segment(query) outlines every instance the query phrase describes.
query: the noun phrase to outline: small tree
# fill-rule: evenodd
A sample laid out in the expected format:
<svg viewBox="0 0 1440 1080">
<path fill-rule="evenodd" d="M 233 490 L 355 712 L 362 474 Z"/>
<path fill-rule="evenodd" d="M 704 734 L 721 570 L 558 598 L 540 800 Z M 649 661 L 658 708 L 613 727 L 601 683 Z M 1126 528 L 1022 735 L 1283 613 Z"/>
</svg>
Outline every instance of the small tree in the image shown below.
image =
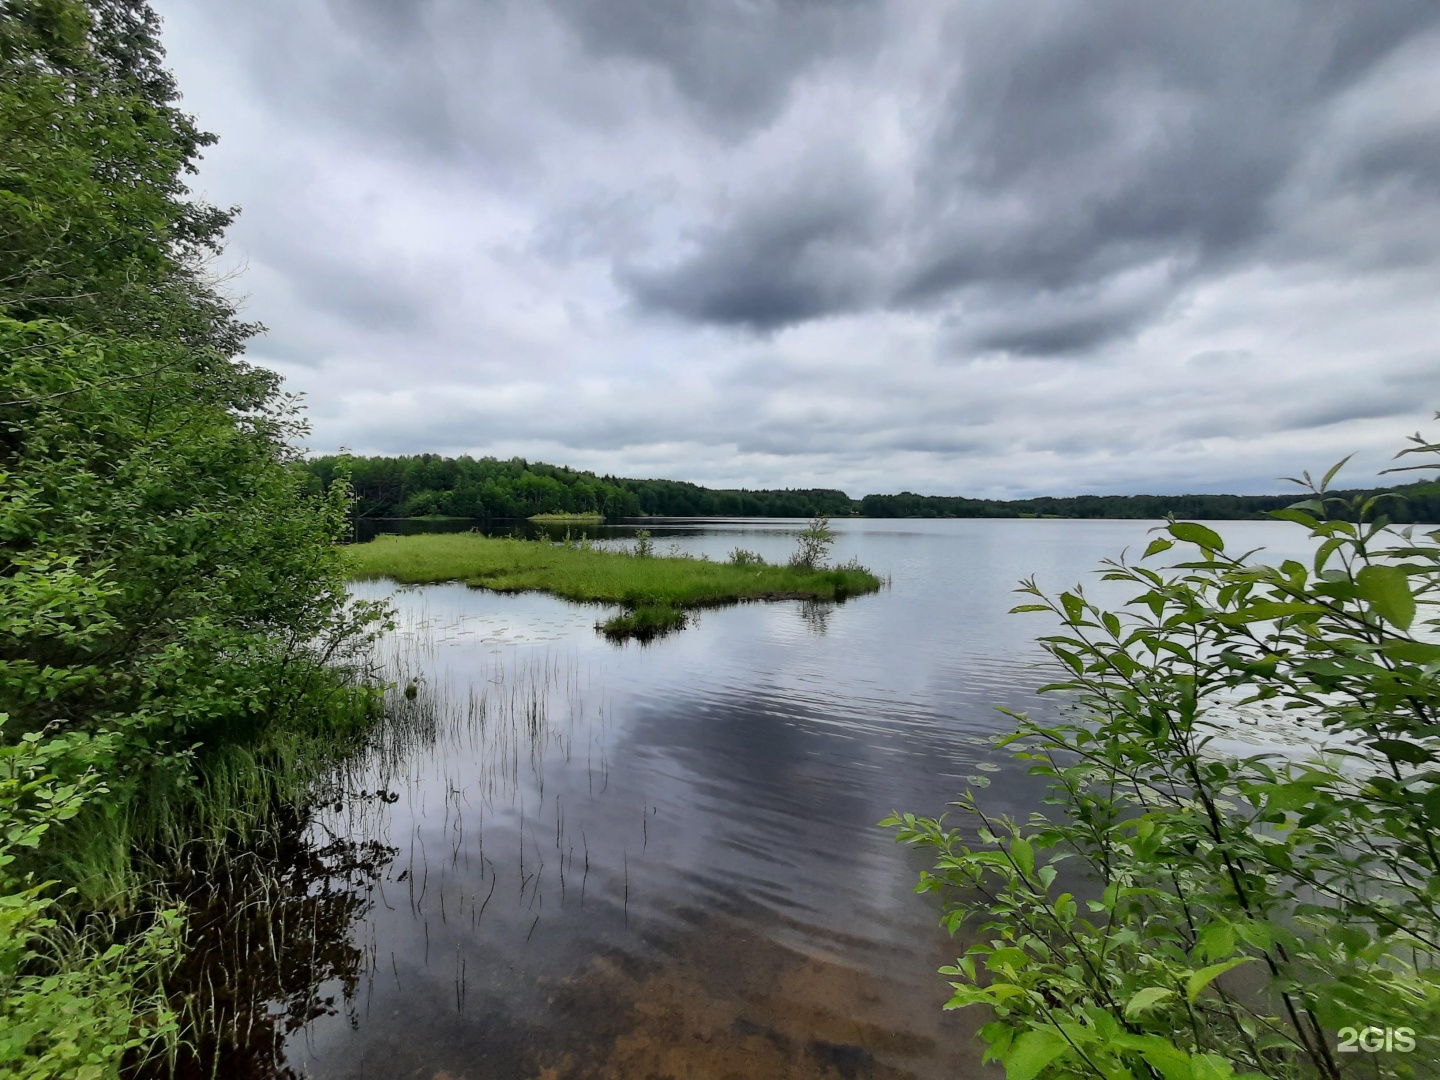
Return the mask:
<svg viewBox="0 0 1440 1080">
<path fill-rule="evenodd" d="M 830 518 L 823 514 L 816 514 L 805 529 L 799 535 L 797 549 L 791 556 L 790 565 L 794 567 L 814 570 L 823 567 L 827 562 L 830 550 L 836 538 L 836 534 L 829 528 Z"/>
<path fill-rule="evenodd" d="M 1440 661 L 1433 613 L 1440 591 L 1440 532 L 1389 526 L 1381 497 L 1346 502 L 1325 494 L 1338 465 L 1317 485 L 1303 478 L 1311 497 L 1273 515 L 1307 528 L 1316 548 L 1312 560 L 1269 566 L 1227 551 L 1220 535 L 1198 523 L 1170 522 L 1140 562 L 1179 549 L 1185 558 L 1160 570 L 1122 559 L 1108 563 L 1104 578 L 1134 591 L 1119 611 L 1103 610 L 1077 588 L 1052 600 L 1027 581 L 1020 590 L 1034 600 L 1015 609 L 1058 616 L 1060 630 L 1040 639 L 1063 672 L 1054 685 L 1080 707 L 1072 718 L 1050 724 L 1017 715 L 1016 729 L 998 742 L 1050 783 L 1050 799 L 1064 814 L 1021 822 L 992 816 L 970 790 L 956 804 L 969 828 L 905 814 L 886 819 L 902 840 L 935 850 L 938 862 L 918 888 L 946 896 L 946 927 L 975 934 L 952 968 L 953 1008 L 987 1005 L 996 1018 L 981 1029 L 989 1059 L 1004 1062 L 1010 1080 L 1083 1077 L 1215 1080 L 1231 1077 L 1429 1076 L 1440 1057 Z M 1254 721 L 1311 744 L 1307 755 L 1226 753 L 1220 740 Z M 1405 454 L 1440 452 L 1417 436 Z M 1061 877 L 1065 858 L 1075 858 L 1080 872 Z"/>
</svg>

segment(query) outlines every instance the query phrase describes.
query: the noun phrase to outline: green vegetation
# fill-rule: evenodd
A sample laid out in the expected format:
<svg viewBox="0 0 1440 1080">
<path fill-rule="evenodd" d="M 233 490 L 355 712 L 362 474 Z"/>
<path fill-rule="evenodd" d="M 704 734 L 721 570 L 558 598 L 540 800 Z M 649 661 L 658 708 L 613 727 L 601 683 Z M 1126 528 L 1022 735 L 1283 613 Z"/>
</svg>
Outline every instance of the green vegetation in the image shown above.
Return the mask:
<svg viewBox="0 0 1440 1080">
<path fill-rule="evenodd" d="M 643 604 L 596 625 L 607 638 L 617 641 L 631 639 L 647 641 L 683 628 L 688 620 L 685 611 L 678 607 L 666 604 Z"/>
<path fill-rule="evenodd" d="M 993 1017 L 980 1034 L 1011 1080 L 1112 1077 L 1188 1080 L 1433 1076 L 1440 1054 L 1440 714 L 1440 530 L 1397 529 L 1386 517 L 1389 500 L 1341 498 L 1325 490 L 1338 465 L 1302 501 L 1274 515 L 1309 531 L 1314 559 L 1271 567 L 1250 562 L 1204 524 L 1173 522 L 1150 544 L 1140 563 L 1177 550 L 1183 558 L 1165 569 L 1111 561 L 1105 577 L 1131 593 L 1120 611 L 1105 610 L 1076 589 L 1051 599 L 1026 582 L 1019 611 L 1043 611 L 1061 625 L 1041 640 L 1060 665 L 1060 690 L 1080 709 L 1053 723 L 1018 716 L 1014 732 L 1000 740 L 1032 774 L 1047 779 L 1058 815 L 1020 822 L 993 816 L 972 789 L 956 805 L 961 823 L 897 814 L 883 823 L 938 856 L 919 888 L 946 896 L 945 925 L 970 943 L 952 968 L 953 1008 L 984 1007 Z M 1242 728 L 1273 737 L 1277 750 L 1238 757 L 1223 741 Z M 1418 437 L 1406 453 L 1440 453 Z"/>
<path fill-rule="evenodd" d="M 709 489 L 680 481 L 623 479 L 517 459 L 507 461 L 422 455 L 395 457 L 320 457 L 304 463 L 318 495 L 337 477 L 348 477 L 357 497 L 357 513 L 372 517 L 451 517 L 533 519 L 537 515 L 597 514 L 606 520 L 643 516 L 745 517 L 1006 518 L 1108 518 L 1162 520 L 1170 516 L 1191 519 L 1260 519 L 1292 502 L 1291 495 L 1160 495 L 1045 497 L 1012 501 L 912 494 L 868 495 L 856 500 L 836 489 L 762 490 Z M 1395 490 L 1407 498 L 1390 506 L 1391 520 L 1440 522 L 1440 494 L 1432 483 L 1393 489 L 1350 490 L 1339 494 L 1360 499 Z"/>
<path fill-rule="evenodd" d="M 809 518 L 817 515 L 848 516 L 854 512 L 854 502 L 842 491 L 835 489 L 784 489 L 780 490 L 712 489 L 681 481 L 620 479 L 615 482 L 634 495 L 640 507 L 639 514 L 647 516 L 749 517 L 778 517 Z"/>
<path fill-rule="evenodd" d="M 556 544 L 462 533 L 385 536 L 346 549 L 353 577 L 363 579 L 387 578 L 409 584 L 458 580 L 497 591 L 541 591 L 579 602 L 625 605 L 629 613 L 605 624 L 605 631 L 620 637 L 630 633 L 646 636 L 683 625 L 683 609 L 752 600 L 810 599 L 837 600 L 877 590 L 881 582 L 867 570 L 853 565 L 840 568 L 777 566 L 755 561 L 719 563 L 686 557 L 656 557 L 646 553 L 645 538 L 638 539 L 636 552 L 603 551 L 586 544 Z"/>
<path fill-rule="evenodd" d="M 305 463 L 317 493 L 341 475 L 353 486 L 358 514 L 371 517 L 445 516 L 522 519 L 539 514 L 597 514 L 606 520 L 642 516 L 757 516 L 808 517 L 818 513 L 849 515 L 853 505 L 846 493 L 835 490 L 758 491 L 709 489 L 676 481 L 622 479 L 519 459 L 447 458 L 433 454 L 395 457 L 317 457 Z"/>
<path fill-rule="evenodd" d="M 1264 519 L 1294 502 L 1293 494 L 1243 496 L 1219 494 L 1179 495 L 1084 495 L 1068 497 L 1042 497 L 1012 501 L 917 495 L 908 492 L 897 495 L 868 495 L 857 502 L 856 512 L 866 517 L 971 518 L 1008 517 L 1163 520 L 1170 517 L 1194 520 L 1227 520 Z M 1348 502 L 1361 502 L 1382 495 L 1402 496 L 1387 502 L 1388 516 L 1396 522 L 1440 522 L 1440 487 L 1432 483 L 1422 482 L 1393 488 L 1351 489 L 1334 493 Z M 1349 511 L 1337 507 L 1338 514 Z"/>
<path fill-rule="evenodd" d="M 598 513 L 543 513 L 530 516 L 529 520 L 538 524 L 601 524 L 604 520 L 603 515 Z"/>
<path fill-rule="evenodd" d="M 321 456 L 304 463 L 317 493 L 327 488 L 337 476 L 351 485 L 356 499 L 355 512 L 362 516 L 379 517 L 443 516 L 525 519 L 537 514 L 598 514 L 610 520 L 643 512 L 632 494 L 610 479 L 559 467 L 514 460 L 450 458 L 427 454 L 397 458 Z"/>
<path fill-rule="evenodd" d="M 828 560 L 830 550 L 836 540 L 836 534 L 829 527 L 829 518 L 823 515 L 817 515 L 811 521 L 805 530 L 800 533 L 797 549 L 789 560 L 792 567 L 803 569 L 812 569 L 825 565 Z M 751 556 L 749 552 L 740 554 L 739 560 L 748 560 Z"/>
<path fill-rule="evenodd" d="M 348 605 L 339 549 L 349 509 L 343 483 L 317 496 L 293 446 L 301 422 L 274 374 L 236 359 L 255 327 L 242 322 L 203 271 L 232 215 L 191 199 L 182 180 L 211 138 L 174 106 L 179 94 L 163 66 L 156 19 L 141 0 L 6 0 L 0 7 L 0 495 L 0 1075 L 109 1077 L 169 1047 L 183 1062 L 197 1044 L 195 1016 L 166 989 L 193 936 L 181 909 L 182 861 L 242 833 L 263 834 L 279 809 L 293 816 L 306 779 L 361 729 L 375 706 L 360 663 L 374 609 Z"/>
</svg>

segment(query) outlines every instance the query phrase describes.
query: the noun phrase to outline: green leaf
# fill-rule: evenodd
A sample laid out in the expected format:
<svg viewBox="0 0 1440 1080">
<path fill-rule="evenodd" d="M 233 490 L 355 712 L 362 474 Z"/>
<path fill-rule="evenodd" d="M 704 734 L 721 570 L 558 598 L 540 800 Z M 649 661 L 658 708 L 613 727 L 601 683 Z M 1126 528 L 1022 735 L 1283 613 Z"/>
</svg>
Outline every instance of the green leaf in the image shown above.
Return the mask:
<svg viewBox="0 0 1440 1080">
<path fill-rule="evenodd" d="M 1174 991 L 1166 987 L 1153 986 L 1144 988 L 1135 993 L 1126 1004 L 1124 1010 L 1124 1014 L 1127 1019 L 1134 1019 L 1144 1012 L 1154 1007 L 1160 1003 L 1174 996 Z"/>
<path fill-rule="evenodd" d="M 1313 528 L 1318 522 L 1314 516 L 1301 510 L 1287 508 L 1268 512 L 1268 516 L 1275 519 L 1295 522 Z"/>
<path fill-rule="evenodd" d="M 1252 957 L 1238 957 L 1223 962 L 1207 966 L 1191 974 L 1186 983 L 1186 995 L 1189 1002 L 1193 1003 L 1204 989 L 1220 975 L 1252 960 Z"/>
<path fill-rule="evenodd" d="M 1028 840 L 1022 837 L 1017 837 L 1011 843 L 1011 854 L 1022 874 L 1028 878 L 1033 874 L 1035 862 L 1033 846 Z"/>
<path fill-rule="evenodd" d="M 1219 1056 L 1211 1054 L 1200 1054 L 1192 1057 L 1190 1064 L 1192 1080 L 1230 1080 L 1234 1075 L 1233 1065 Z M 1262 1074 L 1250 1073 L 1246 1077 L 1252 1077 L 1256 1080 L 1263 1080 Z"/>
<path fill-rule="evenodd" d="M 1123 1034 L 1110 1039 L 1111 1045 L 1120 1048 L 1139 1050 L 1148 1065 L 1158 1072 L 1164 1080 L 1195 1080 L 1191 1067 L 1192 1057 L 1165 1038 L 1157 1035 L 1139 1035 Z"/>
<path fill-rule="evenodd" d="M 1241 609 L 1247 620 L 1266 621 L 1302 614 L 1323 613 L 1324 609 L 1321 605 L 1292 601 L 1258 600 Z"/>
<path fill-rule="evenodd" d="M 1048 1066 L 1069 1049 L 1069 1044 L 1063 1035 L 1053 1030 L 1043 1029 L 1033 1029 L 1024 1032 L 1016 1038 L 1002 1058 L 1006 1071 L 1007 1080 L 1033 1080 Z"/>
<path fill-rule="evenodd" d="M 1148 558 L 1166 551 L 1170 549 L 1174 546 L 1174 542 L 1164 538 L 1157 538 L 1150 542 L 1141 558 Z"/>
<path fill-rule="evenodd" d="M 1422 764 L 1431 761 L 1431 754 L 1421 744 L 1395 739 L 1376 739 L 1369 744 L 1391 759 L 1412 764 Z"/>
<path fill-rule="evenodd" d="M 1319 490 L 1323 492 L 1337 473 L 1350 461 L 1354 455 L 1353 453 L 1343 458 L 1329 469 L 1324 475 L 1319 485 Z"/>
<path fill-rule="evenodd" d="M 1359 570 L 1355 578 L 1360 597 L 1369 602 L 1375 612 L 1400 630 L 1408 630 L 1413 622 L 1416 612 L 1416 603 L 1405 572 L 1397 567 L 1381 565 L 1367 565 Z"/>
<path fill-rule="evenodd" d="M 992 971 L 998 971 L 1005 966 L 1018 970 L 1028 966 L 1031 957 L 1022 949 L 1013 946 L 995 950 L 988 958 L 986 962 L 987 968 Z"/>
<path fill-rule="evenodd" d="M 1229 956 L 1234 950 L 1236 942 L 1236 934 L 1234 928 L 1227 924 L 1219 924 L 1208 927 L 1200 934 L 1198 942 L 1199 952 L 1208 959 Z"/>
<path fill-rule="evenodd" d="M 1387 641 L 1382 647 L 1382 652 L 1393 659 L 1404 662 L 1425 665 L 1440 663 L 1440 645 L 1410 640 Z"/>
<path fill-rule="evenodd" d="M 1169 526 L 1169 530 L 1178 540 L 1196 544 L 1209 551 L 1222 551 L 1224 546 L 1222 538 L 1215 532 L 1207 527 L 1193 522 L 1176 522 Z"/>
<path fill-rule="evenodd" d="M 1316 551 L 1313 565 L 1315 573 L 1318 574 L 1323 571 L 1330 558 L 1336 550 L 1346 542 L 1343 537 L 1333 537 L 1323 542 Z"/>
</svg>

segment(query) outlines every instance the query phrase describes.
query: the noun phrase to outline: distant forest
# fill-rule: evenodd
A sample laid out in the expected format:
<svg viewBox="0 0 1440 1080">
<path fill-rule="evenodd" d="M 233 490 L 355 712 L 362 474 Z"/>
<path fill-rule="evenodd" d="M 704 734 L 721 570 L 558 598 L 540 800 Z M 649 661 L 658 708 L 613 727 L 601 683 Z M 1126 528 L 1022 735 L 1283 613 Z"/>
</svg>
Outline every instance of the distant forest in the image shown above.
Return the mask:
<svg viewBox="0 0 1440 1080">
<path fill-rule="evenodd" d="M 1214 495 L 1088 495 L 1002 500 L 912 494 L 867 495 L 857 500 L 836 489 L 711 489 L 679 481 L 618 478 L 515 458 L 506 460 L 424 454 L 398 457 L 319 457 L 303 463 L 317 490 L 327 487 L 342 468 L 348 469 L 357 498 L 357 512 L 364 517 L 415 517 L 431 515 L 482 518 L 523 518 L 542 513 L 600 513 L 610 520 L 640 516 L 757 517 L 861 516 L 879 518 L 1003 518 L 1028 517 L 1161 519 L 1171 514 L 1186 519 L 1254 519 L 1304 498 L 1303 492 L 1260 496 Z M 1440 522 L 1440 485 L 1423 482 L 1393 488 L 1337 491 L 1336 496 L 1396 492 L 1387 510 L 1393 521 Z"/>
</svg>

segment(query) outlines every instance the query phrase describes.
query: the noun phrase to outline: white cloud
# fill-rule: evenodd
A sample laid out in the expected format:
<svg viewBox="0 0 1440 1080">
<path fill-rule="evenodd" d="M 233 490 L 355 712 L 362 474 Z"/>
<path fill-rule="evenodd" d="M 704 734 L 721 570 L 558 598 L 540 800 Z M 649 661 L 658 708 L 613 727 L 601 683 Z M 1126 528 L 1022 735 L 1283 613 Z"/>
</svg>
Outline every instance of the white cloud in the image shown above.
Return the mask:
<svg viewBox="0 0 1440 1080">
<path fill-rule="evenodd" d="M 1276 490 L 1274 478 L 1360 451 L 1351 476 L 1367 480 L 1440 403 L 1440 368 L 1432 309 L 1440 288 L 1440 12 L 1421 2 L 1373 8 L 1218 3 L 1202 9 L 1012 6 L 822 0 L 801 4 L 496 3 L 260 0 L 240 7 L 160 0 L 171 61 L 190 109 L 222 138 L 209 152 L 196 189 L 213 203 L 243 205 L 229 253 L 249 315 L 272 328 L 250 351 L 308 396 L 317 450 L 517 454 L 625 475 L 665 476 L 711 484 L 1000 495 L 1089 491 Z"/>
</svg>

